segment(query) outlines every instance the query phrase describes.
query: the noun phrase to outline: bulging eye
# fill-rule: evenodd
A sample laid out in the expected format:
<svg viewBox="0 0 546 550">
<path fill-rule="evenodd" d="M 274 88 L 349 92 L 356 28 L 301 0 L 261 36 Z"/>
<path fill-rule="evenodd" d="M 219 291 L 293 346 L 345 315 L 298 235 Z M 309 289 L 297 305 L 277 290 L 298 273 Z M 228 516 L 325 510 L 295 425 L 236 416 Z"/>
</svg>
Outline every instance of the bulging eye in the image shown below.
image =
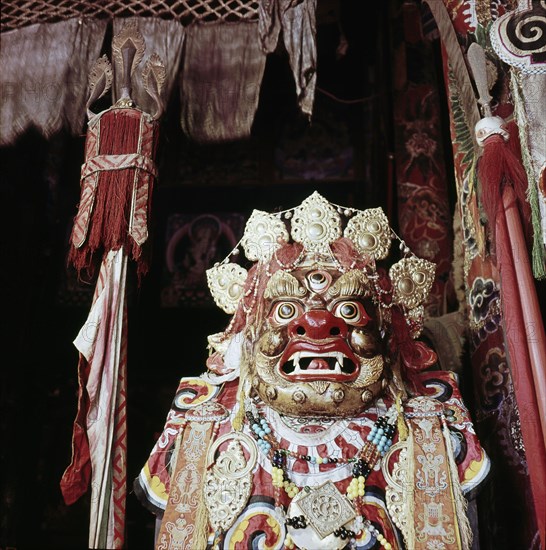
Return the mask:
<svg viewBox="0 0 546 550">
<path fill-rule="evenodd" d="M 298 316 L 299 316 L 301 307 L 300 305 L 294 302 L 284 301 L 286 302 L 278 302 L 274 307 L 272 315 L 273 320 L 277 323 L 281 324 L 285 324 Z"/>
<path fill-rule="evenodd" d="M 370 319 L 363 306 L 360 302 L 350 300 L 338 302 L 333 309 L 333 314 L 350 324 L 359 325 L 366 325 Z"/>
</svg>

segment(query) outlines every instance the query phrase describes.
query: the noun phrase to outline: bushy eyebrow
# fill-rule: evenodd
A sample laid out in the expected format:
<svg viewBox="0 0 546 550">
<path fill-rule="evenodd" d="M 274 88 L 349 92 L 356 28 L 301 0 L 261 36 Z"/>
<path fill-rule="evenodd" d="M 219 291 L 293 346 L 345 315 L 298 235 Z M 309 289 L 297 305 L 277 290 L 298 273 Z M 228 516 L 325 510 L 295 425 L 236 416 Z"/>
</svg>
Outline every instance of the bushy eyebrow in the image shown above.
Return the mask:
<svg viewBox="0 0 546 550">
<path fill-rule="evenodd" d="M 341 275 L 333 285 L 329 288 L 327 292 L 330 297 L 343 296 L 371 296 L 373 289 L 372 283 L 364 272 L 360 270 L 352 270 Z"/>
<path fill-rule="evenodd" d="M 266 289 L 264 293 L 264 298 L 269 299 L 273 299 L 283 297 L 293 297 L 300 298 L 304 297 L 307 291 L 300 283 L 296 277 L 284 271 L 280 270 L 273 274 L 267 285 Z"/>
</svg>

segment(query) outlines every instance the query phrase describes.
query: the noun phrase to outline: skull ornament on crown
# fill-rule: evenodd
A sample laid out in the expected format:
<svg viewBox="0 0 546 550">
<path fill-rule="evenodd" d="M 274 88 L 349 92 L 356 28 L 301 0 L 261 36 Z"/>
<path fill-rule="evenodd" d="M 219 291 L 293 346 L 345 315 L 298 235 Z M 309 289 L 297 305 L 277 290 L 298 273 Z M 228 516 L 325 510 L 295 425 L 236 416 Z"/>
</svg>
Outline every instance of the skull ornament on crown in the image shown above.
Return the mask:
<svg viewBox="0 0 546 550">
<path fill-rule="evenodd" d="M 247 258 L 257 263 L 248 271 L 228 259 L 207 271 L 209 287 L 218 306 L 235 316 L 225 332 L 208 338 L 214 352 L 208 362 L 210 372 L 225 379 L 240 377 L 240 390 L 247 394 L 255 393 L 274 409 L 285 415 L 347 417 L 365 410 L 390 382 L 396 385 L 402 384 L 400 369 L 419 369 L 434 364 L 435 354 L 421 343 L 412 341 L 422 331 L 423 306 L 434 279 L 435 264 L 413 256 L 401 240 L 400 248 L 404 257 L 392 266 L 388 274 L 377 265 L 388 256 L 392 239 L 396 237 L 380 207 L 363 211 L 334 206 L 316 192 L 296 208 L 275 215 L 255 210 L 247 223 L 241 243 Z"/>
</svg>

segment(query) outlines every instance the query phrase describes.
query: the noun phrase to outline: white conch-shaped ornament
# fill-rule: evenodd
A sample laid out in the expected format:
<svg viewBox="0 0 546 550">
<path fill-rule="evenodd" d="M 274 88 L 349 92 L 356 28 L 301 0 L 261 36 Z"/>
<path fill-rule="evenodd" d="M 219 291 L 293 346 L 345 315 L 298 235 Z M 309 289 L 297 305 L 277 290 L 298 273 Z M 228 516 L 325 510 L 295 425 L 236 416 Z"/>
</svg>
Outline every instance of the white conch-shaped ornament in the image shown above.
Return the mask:
<svg viewBox="0 0 546 550">
<path fill-rule="evenodd" d="M 392 238 L 388 219 L 381 208 L 372 208 L 359 213 L 349 220 L 344 232 L 344 236 L 352 241 L 355 246 L 360 253 L 376 260 L 383 259 L 388 256 Z"/>
<path fill-rule="evenodd" d="M 433 263 L 423 259 L 415 257 L 409 258 L 404 258 L 392 265 L 389 271 L 389 276 L 393 285 L 393 302 L 402 305 L 411 310 L 425 303 L 434 281 L 436 265 Z"/>
<path fill-rule="evenodd" d="M 284 222 L 277 217 L 268 213 L 258 210 L 254 210 L 246 225 L 241 244 L 245 252 L 246 257 L 252 261 L 259 261 L 266 262 L 270 260 L 274 252 L 279 249 L 283 242 L 288 242 L 289 236 Z"/>
<path fill-rule="evenodd" d="M 510 136 L 509 132 L 506 129 L 506 122 L 501 117 L 495 116 L 482 118 L 475 126 L 475 133 L 477 144 L 483 147 L 487 139 L 493 135 L 500 135 L 504 141 L 508 141 Z"/>
<path fill-rule="evenodd" d="M 243 295 L 244 287 L 248 274 L 247 270 L 237 264 L 231 263 L 227 263 L 208 269 L 206 272 L 208 286 L 215 302 L 222 310 L 229 314 L 233 314 L 237 309 L 240 300 Z"/>
<path fill-rule="evenodd" d="M 338 239 L 341 235 L 341 219 L 334 207 L 318 193 L 314 192 L 311 196 L 304 200 L 301 205 L 294 210 L 294 214 L 291 226 L 291 233 L 293 240 L 304 245 L 306 250 L 312 252 L 329 252 L 329 247 L 331 243 Z"/>
</svg>

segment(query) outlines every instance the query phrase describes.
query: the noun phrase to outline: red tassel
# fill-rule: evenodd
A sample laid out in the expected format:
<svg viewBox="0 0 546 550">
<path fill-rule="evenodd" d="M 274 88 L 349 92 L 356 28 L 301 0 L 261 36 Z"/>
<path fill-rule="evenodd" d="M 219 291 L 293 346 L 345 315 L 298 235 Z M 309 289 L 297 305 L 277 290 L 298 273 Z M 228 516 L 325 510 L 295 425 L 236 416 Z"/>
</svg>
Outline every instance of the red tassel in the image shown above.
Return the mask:
<svg viewBox="0 0 546 550">
<path fill-rule="evenodd" d="M 501 197 L 505 185 L 513 186 L 522 219 L 527 221 L 526 231 L 529 235 L 530 208 L 526 198 L 527 182 L 527 176 L 516 152 L 519 148 L 517 137 L 511 137 L 508 143 L 499 135 L 495 134 L 485 140 L 484 150 L 478 164 L 478 176 L 481 186 L 481 201 L 488 219 L 490 228 L 490 236 L 493 255 L 495 250 L 495 242 L 496 238 L 495 221 L 503 207 Z M 512 131 L 511 136 L 516 132 Z"/>
<path fill-rule="evenodd" d="M 141 248 L 128 234 L 129 228 L 130 208 L 132 203 L 135 186 L 143 178 L 147 178 L 149 186 L 147 210 L 150 210 L 150 198 L 154 179 L 152 175 L 138 168 L 122 168 L 124 169 L 100 170 L 98 176 L 93 208 L 89 222 L 86 242 L 78 248 L 72 247 L 69 256 L 69 260 L 79 272 L 86 270 L 92 273 L 95 254 L 99 251 L 117 250 L 123 246 L 128 254 L 138 261 L 138 272 L 139 276 L 147 271 L 147 264 L 141 256 Z M 118 155 L 138 153 L 155 157 L 158 134 L 155 130 L 153 134 L 151 150 L 140 151 L 142 136 L 141 118 L 143 115 L 140 111 L 132 109 L 113 109 L 104 113 L 100 120 L 100 127 L 98 155 Z"/>
</svg>

